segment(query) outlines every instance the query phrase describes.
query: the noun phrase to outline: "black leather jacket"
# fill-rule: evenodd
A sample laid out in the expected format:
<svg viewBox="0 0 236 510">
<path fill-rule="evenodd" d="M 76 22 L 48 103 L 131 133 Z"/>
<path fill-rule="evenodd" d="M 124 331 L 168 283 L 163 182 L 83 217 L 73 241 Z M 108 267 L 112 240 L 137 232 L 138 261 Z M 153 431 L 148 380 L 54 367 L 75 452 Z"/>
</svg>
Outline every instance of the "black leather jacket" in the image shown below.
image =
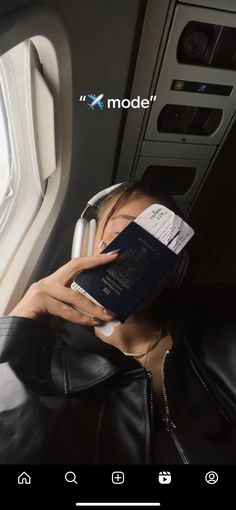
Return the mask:
<svg viewBox="0 0 236 510">
<path fill-rule="evenodd" d="M 0 322 L 0 463 L 99 464 L 150 464 L 154 463 L 236 464 L 236 319 L 232 312 L 210 311 L 202 307 L 196 310 L 175 311 L 168 319 L 167 324 L 173 339 L 173 347 L 165 356 L 163 365 L 165 416 L 153 404 L 151 376 L 135 359 L 125 356 L 116 348 L 103 342 L 86 329 L 68 322 L 57 336 L 42 321 L 13 317 L 1 317 Z"/>
</svg>

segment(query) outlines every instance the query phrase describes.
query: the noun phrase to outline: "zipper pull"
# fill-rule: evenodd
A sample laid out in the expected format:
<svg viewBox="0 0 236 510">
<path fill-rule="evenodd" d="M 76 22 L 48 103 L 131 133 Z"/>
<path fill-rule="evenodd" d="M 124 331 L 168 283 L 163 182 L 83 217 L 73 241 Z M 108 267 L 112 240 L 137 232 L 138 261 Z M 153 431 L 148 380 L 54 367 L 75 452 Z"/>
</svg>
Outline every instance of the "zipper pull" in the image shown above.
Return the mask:
<svg viewBox="0 0 236 510">
<path fill-rule="evenodd" d="M 162 418 L 166 426 L 167 431 L 170 432 L 176 429 L 176 427 L 173 421 L 171 420 L 169 415 L 167 414 Z"/>
<path fill-rule="evenodd" d="M 151 383 L 152 381 L 152 372 L 147 370 L 145 367 L 145 370 L 147 377 L 148 378 Z"/>
</svg>

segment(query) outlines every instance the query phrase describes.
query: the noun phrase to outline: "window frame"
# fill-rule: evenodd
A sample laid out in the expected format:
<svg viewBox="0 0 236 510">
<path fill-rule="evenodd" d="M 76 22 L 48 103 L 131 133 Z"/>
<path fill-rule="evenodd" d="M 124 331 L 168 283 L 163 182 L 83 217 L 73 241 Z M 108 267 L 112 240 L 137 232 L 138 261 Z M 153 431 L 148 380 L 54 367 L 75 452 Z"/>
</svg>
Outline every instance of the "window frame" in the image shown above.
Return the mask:
<svg viewBox="0 0 236 510">
<path fill-rule="evenodd" d="M 56 169 L 48 179 L 47 186 L 41 207 L 9 264 L 0 281 L 1 292 L 0 297 L 0 315 L 6 315 L 16 304 L 21 298 L 24 293 L 51 235 L 66 194 L 71 170 L 72 138 L 72 70 L 70 49 L 68 39 L 62 22 L 52 8 L 35 6 L 30 8 L 22 8 L 20 13 L 7 16 L 1 26 L 0 41 L 0 56 L 15 46 L 28 39 L 32 40 L 43 66 L 44 77 L 53 94 L 55 107 L 56 139 Z"/>
</svg>

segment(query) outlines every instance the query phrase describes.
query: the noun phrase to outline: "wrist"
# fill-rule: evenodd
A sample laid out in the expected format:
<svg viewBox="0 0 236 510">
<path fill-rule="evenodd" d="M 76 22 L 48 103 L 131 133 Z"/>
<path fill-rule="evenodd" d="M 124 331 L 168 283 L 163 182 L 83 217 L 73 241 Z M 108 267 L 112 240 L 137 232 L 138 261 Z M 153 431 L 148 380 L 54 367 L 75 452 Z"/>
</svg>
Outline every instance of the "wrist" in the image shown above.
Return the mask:
<svg viewBox="0 0 236 510">
<path fill-rule="evenodd" d="M 20 317 L 34 319 L 34 320 L 38 319 L 40 315 L 33 311 L 30 311 L 25 309 L 21 307 L 16 306 L 8 315 L 10 317 L 12 316 L 16 317 Z"/>
</svg>

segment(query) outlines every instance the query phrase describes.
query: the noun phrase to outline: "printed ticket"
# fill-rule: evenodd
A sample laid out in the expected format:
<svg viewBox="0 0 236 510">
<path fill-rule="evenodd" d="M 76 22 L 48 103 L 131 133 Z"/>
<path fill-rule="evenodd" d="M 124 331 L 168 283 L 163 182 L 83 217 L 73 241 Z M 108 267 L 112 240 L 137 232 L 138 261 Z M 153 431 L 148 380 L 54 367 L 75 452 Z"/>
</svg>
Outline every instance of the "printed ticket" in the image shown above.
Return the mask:
<svg viewBox="0 0 236 510">
<path fill-rule="evenodd" d="M 178 255 L 194 234 L 194 230 L 181 218 L 165 206 L 158 204 L 153 204 L 143 211 L 134 221 L 175 253 Z"/>
</svg>

